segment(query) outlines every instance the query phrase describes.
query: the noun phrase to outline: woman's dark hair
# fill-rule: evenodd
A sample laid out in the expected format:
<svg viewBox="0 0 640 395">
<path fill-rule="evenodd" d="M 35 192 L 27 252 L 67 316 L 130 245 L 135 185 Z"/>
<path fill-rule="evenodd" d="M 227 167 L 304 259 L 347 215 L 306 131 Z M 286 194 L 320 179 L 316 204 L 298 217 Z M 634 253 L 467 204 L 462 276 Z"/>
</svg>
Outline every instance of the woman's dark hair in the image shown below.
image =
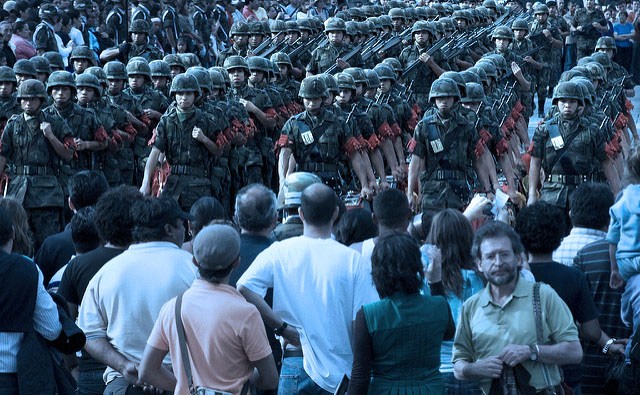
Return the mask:
<svg viewBox="0 0 640 395">
<path fill-rule="evenodd" d="M 218 219 L 226 219 L 226 213 L 224 207 L 215 197 L 206 196 L 198 199 L 191 207 L 190 214 L 196 218 L 191 223 L 192 238 L 194 238 L 201 229 L 206 226 L 212 221 Z"/>
<path fill-rule="evenodd" d="M 15 34 L 23 30 L 24 30 L 25 27 L 28 27 L 28 24 L 24 21 L 16 21 L 14 26 L 13 33 Z"/>
<path fill-rule="evenodd" d="M 397 292 L 408 294 L 412 294 L 419 293 L 423 285 L 424 279 L 424 274 L 419 247 L 416 241 L 406 233 L 394 232 L 379 238 L 374 248 L 371 259 L 372 265 L 372 275 L 373 281 L 380 298 L 385 298 Z"/>
<path fill-rule="evenodd" d="M 11 218 L 11 221 L 13 225 L 13 245 L 12 252 L 30 257 L 33 257 L 33 236 L 29 226 L 27 213 L 21 204 L 17 200 L 10 198 L 2 198 L 0 201 L 0 207 L 4 208 Z"/>
<path fill-rule="evenodd" d="M 363 208 L 354 208 L 356 209 L 347 210 L 335 227 L 335 237 L 337 241 L 347 246 L 378 236 L 378 229 L 372 219 L 372 214 L 370 211 Z"/>
<path fill-rule="evenodd" d="M 451 209 L 445 209 L 434 216 L 426 242 L 435 245 L 441 250 L 442 256 L 442 281 L 446 291 L 454 293 L 459 296 L 462 296 L 463 286 L 463 279 L 461 269 L 475 270 L 475 266 L 471 253 L 471 249 L 473 241 L 473 231 L 471 224 L 465 216 L 457 210 Z"/>
</svg>

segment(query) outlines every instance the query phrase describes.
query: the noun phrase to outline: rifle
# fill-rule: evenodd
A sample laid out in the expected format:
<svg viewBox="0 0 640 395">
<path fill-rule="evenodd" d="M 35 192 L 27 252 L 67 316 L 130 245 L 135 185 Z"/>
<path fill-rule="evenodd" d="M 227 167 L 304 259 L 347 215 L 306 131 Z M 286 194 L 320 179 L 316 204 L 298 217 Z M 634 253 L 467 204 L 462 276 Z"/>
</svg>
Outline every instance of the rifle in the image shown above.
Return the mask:
<svg viewBox="0 0 640 395">
<path fill-rule="evenodd" d="M 324 37 L 320 35 L 314 38 L 306 43 L 303 43 L 298 46 L 288 53 L 289 56 L 292 61 L 295 58 L 301 54 L 309 48 L 315 46 L 320 46 L 324 44 L 322 41 Z M 300 39 L 296 41 L 297 43 Z"/>
<path fill-rule="evenodd" d="M 613 87 L 609 91 L 608 93 L 604 95 L 599 103 L 598 108 L 602 108 L 602 107 L 606 101 L 610 104 L 607 107 L 622 93 L 624 85 L 625 80 L 630 76 L 624 76 L 612 82 Z"/>
<path fill-rule="evenodd" d="M 367 59 L 371 56 L 375 55 L 384 44 L 392 33 L 388 32 L 383 35 L 379 37 L 379 38 L 363 51 L 362 56 L 363 60 Z"/>
<path fill-rule="evenodd" d="M 264 51 L 257 54 L 255 55 L 257 56 L 267 58 L 273 53 L 278 51 L 280 46 L 280 44 L 272 44 L 265 50 Z"/>
<path fill-rule="evenodd" d="M 252 56 L 260 56 L 259 54 L 263 51 L 269 46 L 271 45 L 272 41 L 272 39 L 270 37 L 265 40 L 263 40 L 261 44 L 253 50 L 250 50 Z"/>
<path fill-rule="evenodd" d="M 412 87 L 415 81 L 415 79 L 413 79 L 403 92 L 402 97 L 405 98 L 409 98 L 412 94 Z"/>
<path fill-rule="evenodd" d="M 450 39 L 445 38 L 441 38 L 426 51 L 427 55 L 431 56 L 444 46 Z M 421 62 L 420 59 L 416 59 L 403 70 L 402 75 L 403 77 L 414 70 L 419 64 Z"/>
<path fill-rule="evenodd" d="M 495 101 L 492 106 L 491 111 L 497 113 L 499 113 L 504 105 L 509 102 L 513 94 L 513 92 L 518 81 L 515 81 L 508 90 L 506 95 L 503 95 L 500 101 Z M 497 108 L 496 109 L 496 104 L 498 104 Z"/>
<path fill-rule="evenodd" d="M 377 52 L 381 52 L 379 51 L 386 52 L 390 50 L 390 49 L 401 43 L 402 43 L 402 41 L 410 38 L 411 30 L 411 28 L 407 28 L 401 33 L 397 35 L 392 37 L 380 48 L 379 48 Z"/>
<path fill-rule="evenodd" d="M 520 55 L 523 59 L 522 61 L 518 62 L 517 61 L 518 66 L 523 67 L 524 66 L 526 62 L 524 59 L 526 57 L 532 55 L 542 49 L 542 47 L 536 47 L 526 51 Z M 507 79 L 505 78 L 509 78 L 513 75 L 513 71 L 510 67 L 507 72 L 502 78 Z"/>
<path fill-rule="evenodd" d="M 360 52 L 364 44 L 360 44 L 356 46 L 353 49 L 343 56 L 341 58 L 346 62 L 349 60 L 359 52 Z M 323 74 L 327 74 L 332 75 L 336 73 L 339 67 L 336 62 L 330 68 L 323 72 Z"/>
</svg>

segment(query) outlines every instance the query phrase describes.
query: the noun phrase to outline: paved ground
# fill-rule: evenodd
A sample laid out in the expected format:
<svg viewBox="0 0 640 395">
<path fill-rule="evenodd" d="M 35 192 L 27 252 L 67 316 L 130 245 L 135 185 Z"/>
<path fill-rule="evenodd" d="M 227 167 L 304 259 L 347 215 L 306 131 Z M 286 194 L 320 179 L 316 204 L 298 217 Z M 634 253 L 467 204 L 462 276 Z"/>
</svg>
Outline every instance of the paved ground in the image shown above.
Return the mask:
<svg viewBox="0 0 640 395">
<path fill-rule="evenodd" d="M 635 87 L 635 97 L 629 99 L 635 107 L 632 111 L 634 121 L 636 124 L 640 123 L 640 85 Z M 537 109 L 534 109 L 534 115 L 530 118 L 529 125 L 529 135 L 531 139 L 537 126 L 541 119 L 537 117 Z M 551 105 L 551 99 L 547 99 L 545 105 L 545 114 Z M 537 103 L 537 96 L 534 101 Z"/>
</svg>

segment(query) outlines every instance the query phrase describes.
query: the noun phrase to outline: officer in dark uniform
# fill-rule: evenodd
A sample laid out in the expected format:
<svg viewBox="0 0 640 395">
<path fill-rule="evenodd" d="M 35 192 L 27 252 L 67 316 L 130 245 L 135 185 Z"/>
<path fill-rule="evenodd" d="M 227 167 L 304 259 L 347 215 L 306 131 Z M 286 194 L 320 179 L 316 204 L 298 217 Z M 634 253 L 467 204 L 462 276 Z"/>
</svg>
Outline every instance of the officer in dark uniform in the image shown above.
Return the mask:
<svg viewBox="0 0 640 395">
<path fill-rule="evenodd" d="M 188 210 L 194 202 L 203 196 L 209 196 L 211 192 L 211 181 L 209 175 L 211 159 L 219 157 L 222 153 L 222 148 L 218 143 L 218 136 L 221 132 L 217 127 L 216 123 L 201 110 L 195 107 L 195 99 L 201 94 L 197 80 L 194 76 L 186 74 L 180 74 L 172 81 L 171 95 L 175 97 L 176 105 L 162 117 L 156 129 L 157 133 L 153 148 L 146 163 L 144 177 L 140 191 L 147 196 L 151 193 L 152 177 L 159 160 L 160 154 L 164 154 L 167 162 L 170 166 L 171 172 L 160 196 L 175 198 L 184 210 Z"/>
<path fill-rule="evenodd" d="M 342 43 L 343 39 L 346 33 L 346 26 L 344 21 L 339 18 L 330 18 L 325 21 L 325 33 L 329 39 L 327 44 L 319 47 L 313 50 L 310 61 L 306 68 L 307 72 L 307 76 L 316 74 L 323 73 L 336 64 L 340 70 L 337 71 L 343 70 L 349 67 L 360 67 L 362 64 L 362 59 L 359 52 L 346 62 L 342 57 L 350 52 L 354 47 Z"/>
<path fill-rule="evenodd" d="M 113 7 L 106 17 L 105 21 L 107 28 L 107 32 L 114 43 L 119 44 L 126 40 L 126 13 L 127 11 L 124 5 L 124 0 L 112 0 Z"/>
<path fill-rule="evenodd" d="M 62 210 L 65 204 L 63 191 L 58 177 L 60 162 L 72 160 L 73 152 L 73 138 L 71 131 L 60 117 L 48 115 L 42 112 L 42 106 L 47 97 L 44 84 L 36 80 L 27 80 L 18 89 L 17 97 L 23 110 L 23 114 L 12 116 L 4 130 L 0 152 L 0 174 L 4 173 L 7 164 L 11 163 L 15 168 L 15 174 L 9 182 L 7 196 L 14 198 L 25 207 L 29 218 L 29 223 L 34 234 L 36 250 L 46 237 L 60 231 L 62 223 Z"/>
<path fill-rule="evenodd" d="M 553 104 L 558 106 L 558 112 L 554 117 L 538 126 L 535 132 L 531 149 L 531 161 L 529 173 L 529 188 L 528 205 L 541 200 L 561 208 L 568 216 L 569 202 L 572 194 L 580 183 L 591 179 L 597 166 L 596 160 L 600 164 L 615 196 L 619 190 L 619 180 L 613 163 L 615 159 L 607 155 L 607 145 L 611 143 L 607 136 L 599 130 L 599 125 L 594 125 L 579 115 L 584 103 L 583 92 L 575 82 L 563 82 L 558 84 L 553 96 Z M 541 170 L 545 171 L 546 179 L 541 179 Z M 543 187 L 538 195 L 538 187 L 541 183 Z"/>
<path fill-rule="evenodd" d="M 36 26 L 33 37 L 33 41 L 38 55 L 41 55 L 49 51 L 53 51 L 57 52 L 59 50 L 55 36 L 55 29 L 54 27 L 58 22 L 60 16 L 58 10 L 54 4 L 42 4 L 39 9 L 38 14 L 42 22 Z"/>
<path fill-rule="evenodd" d="M 366 198 L 371 197 L 372 191 L 369 187 L 363 158 L 360 152 L 362 148 L 344 121 L 322 106 L 323 100 L 327 95 L 327 86 L 320 77 L 312 76 L 304 79 L 301 85 L 300 95 L 303 99 L 305 111 L 289 119 L 283 128 L 282 133 L 275 146 L 280 150 L 278 163 L 280 186 L 289 174 L 295 171 L 307 171 L 318 175 L 326 183 L 335 183 L 338 178 L 339 163 L 348 161 L 361 186 L 361 194 Z"/>
</svg>

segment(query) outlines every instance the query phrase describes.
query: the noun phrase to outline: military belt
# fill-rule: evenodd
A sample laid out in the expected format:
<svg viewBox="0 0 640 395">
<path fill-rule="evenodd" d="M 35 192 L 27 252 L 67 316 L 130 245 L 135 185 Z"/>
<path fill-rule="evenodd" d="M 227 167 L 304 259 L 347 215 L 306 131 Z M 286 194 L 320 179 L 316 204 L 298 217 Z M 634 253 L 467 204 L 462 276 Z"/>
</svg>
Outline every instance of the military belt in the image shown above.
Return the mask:
<svg viewBox="0 0 640 395">
<path fill-rule="evenodd" d="M 338 165 L 331 163 L 317 163 L 313 162 L 311 163 L 307 163 L 302 166 L 302 171 L 316 173 L 316 172 L 321 173 L 338 173 Z"/>
<path fill-rule="evenodd" d="M 431 180 L 450 180 L 454 179 L 459 180 L 466 180 L 466 173 L 462 171 L 454 170 L 446 170 L 440 169 L 435 171 L 434 171 L 430 177 Z"/>
<path fill-rule="evenodd" d="M 54 175 L 54 172 L 52 168 L 45 166 L 31 166 L 25 165 L 27 166 L 21 166 L 16 167 L 16 173 L 19 175 L 27 175 L 31 176 L 38 175 Z"/>
<path fill-rule="evenodd" d="M 207 173 L 205 169 L 200 168 L 191 166 L 181 165 L 173 165 L 169 168 L 171 168 L 171 174 L 180 175 L 189 175 L 202 177 L 206 177 Z"/>
<path fill-rule="evenodd" d="M 584 175 L 572 175 L 554 174 L 550 174 L 546 176 L 546 182 L 579 185 L 577 184 L 588 181 L 588 176 Z"/>
</svg>

